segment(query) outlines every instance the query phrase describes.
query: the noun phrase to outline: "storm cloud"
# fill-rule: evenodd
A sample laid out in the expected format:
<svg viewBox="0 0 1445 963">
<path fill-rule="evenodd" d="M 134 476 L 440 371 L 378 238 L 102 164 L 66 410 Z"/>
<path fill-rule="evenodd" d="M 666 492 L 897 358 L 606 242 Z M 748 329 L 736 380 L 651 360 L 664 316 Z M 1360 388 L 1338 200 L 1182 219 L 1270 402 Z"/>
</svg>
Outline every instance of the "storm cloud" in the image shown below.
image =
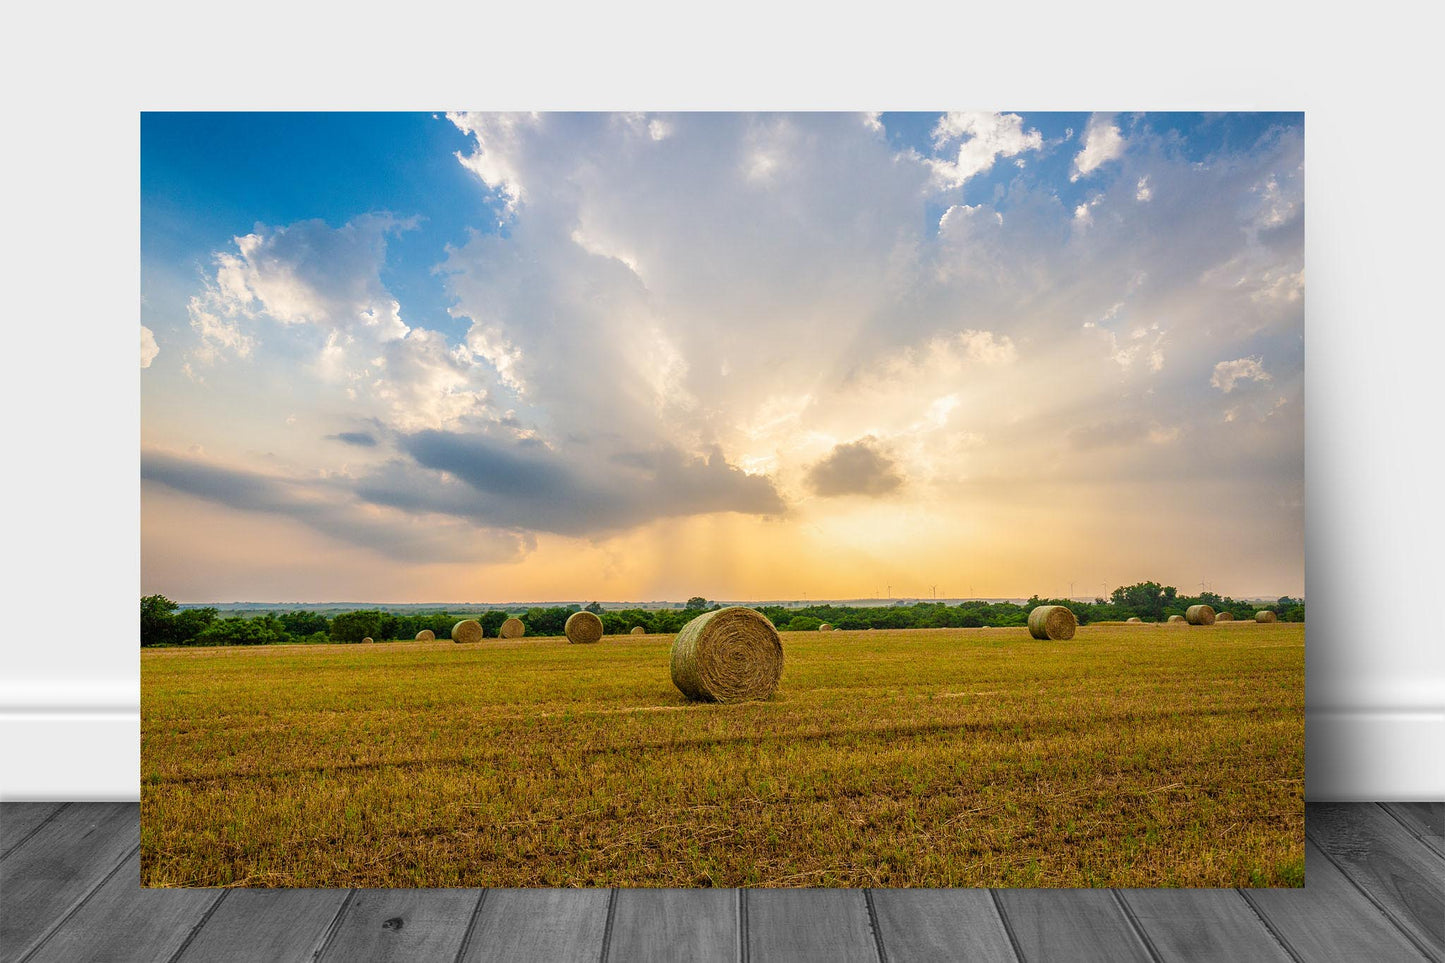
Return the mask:
<svg viewBox="0 0 1445 963">
<path fill-rule="evenodd" d="M 445 561 L 504 561 L 518 558 L 529 542 L 513 533 L 500 532 L 483 535 L 461 531 L 461 526 L 423 522 L 403 515 L 391 518 L 381 517 L 346 491 L 344 481 L 330 478 L 294 478 L 225 466 L 200 459 L 158 451 L 142 452 L 141 473 L 143 483 L 155 485 L 241 511 L 255 512 L 288 518 L 333 539 L 377 552 L 381 555 L 410 562 Z"/>
<path fill-rule="evenodd" d="M 357 484 L 356 493 L 367 501 L 412 512 L 438 512 L 462 517 L 482 526 L 587 536 L 626 529 L 662 518 L 726 512 L 760 515 L 779 515 L 787 507 L 770 479 L 749 474 L 728 463 L 716 449 L 704 457 L 689 456 L 672 447 L 602 453 L 585 444 L 558 451 L 538 442 L 501 440 L 478 434 L 426 431 L 403 437 L 399 446 L 415 463 L 392 462 Z"/>
</svg>

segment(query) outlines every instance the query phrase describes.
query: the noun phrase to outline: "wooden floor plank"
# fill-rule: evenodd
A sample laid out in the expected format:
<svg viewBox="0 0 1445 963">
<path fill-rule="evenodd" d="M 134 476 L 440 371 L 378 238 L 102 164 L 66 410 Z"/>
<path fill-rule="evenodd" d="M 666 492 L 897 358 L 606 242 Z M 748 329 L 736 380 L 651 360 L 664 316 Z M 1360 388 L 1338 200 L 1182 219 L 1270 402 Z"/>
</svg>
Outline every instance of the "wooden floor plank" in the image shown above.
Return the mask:
<svg viewBox="0 0 1445 963">
<path fill-rule="evenodd" d="M 69 806 L 39 828 L 28 840 L 0 863 L 0 887 L 3 891 L 4 913 L 0 915 L 0 961 L 19 960 L 49 931 L 110 875 L 139 843 L 138 806 L 134 803 L 100 803 Z"/>
<path fill-rule="evenodd" d="M 1073 963 L 1122 963 L 1127 960 L 1148 963 L 1152 958 L 1111 891 L 1103 890 L 1035 890 L 1012 889 L 996 891 L 1006 921 L 1025 961 L 1069 960 Z"/>
<path fill-rule="evenodd" d="M 568 963 L 573 960 L 594 963 L 601 959 L 611 891 L 603 889 L 496 889 L 488 891 L 479 911 L 463 960 L 467 963 Z"/>
<path fill-rule="evenodd" d="M 214 889 L 144 889 L 140 887 L 140 860 L 138 850 L 45 941 L 26 963 L 150 963 L 157 960 L 169 960 L 208 911 L 225 893 Z"/>
<path fill-rule="evenodd" d="M 1154 890 L 1132 889 L 1119 892 L 1160 959 L 1165 962 L 1203 960 L 1249 960 L 1258 963 L 1290 963 L 1290 957 L 1240 894 L 1232 889 L 1174 889 Z"/>
<path fill-rule="evenodd" d="M 881 942 L 889 963 L 924 963 L 928 961 L 1017 961 L 1016 955 L 990 892 L 982 889 L 878 889 L 872 891 Z"/>
<path fill-rule="evenodd" d="M 1380 804 L 1418 838 L 1437 853 L 1445 857 L 1445 803 L 1435 802 L 1408 802 L 1404 803 L 1384 803 Z"/>
<path fill-rule="evenodd" d="M 877 963 L 878 957 L 864 893 L 859 890 L 829 889 L 746 890 L 746 935 L 750 960 L 771 962 L 829 960 L 835 963 Z"/>
<path fill-rule="evenodd" d="M 282 890 L 236 889 L 231 891 L 192 940 L 179 959 L 180 963 L 308 963 L 321 948 L 330 927 L 346 900 L 348 890 Z"/>
<path fill-rule="evenodd" d="M 1306 886 L 1302 889 L 1249 889 L 1241 893 L 1270 926 L 1301 959 L 1316 963 L 1357 963 L 1364 960 L 1417 961 L 1427 959 L 1394 924 L 1389 921 L 1312 842 L 1306 841 Z"/>
<path fill-rule="evenodd" d="M 621 963 L 667 963 L 674 960 L 687 960 L 696 963 L 734 963 L 738 958 L 738 891 L 731 889 L 624 889 L 617 892 L 611 933 L 609 959 Z"/>
<path fill-rule="evenodd" d="M 1348 877 L 1382 907 L 1392 919 L 1438 959 L 1445 960 L 1445 859 L 1434 853 L 1378 806 L 1363 804 L 1324 804 L 1312 804 L 1307 812 L 1306 832 L 1344 871 Z"/>
<path fill-rule="evenodd" d="M 356 891 L 321 958 L 324 963 L 381 963 L 387 961 L 447 960 L 455 959 L 481 895 L 481 890 L 449 889 L 371 889 Z"/>
<path fill-rule="evenodd" d="M 0 820 L 0 858 L 7 854 L 48 819 L 62 808 L 65 804 L 60 802 L 21 802 L 4 804 Z"/>
</svg>

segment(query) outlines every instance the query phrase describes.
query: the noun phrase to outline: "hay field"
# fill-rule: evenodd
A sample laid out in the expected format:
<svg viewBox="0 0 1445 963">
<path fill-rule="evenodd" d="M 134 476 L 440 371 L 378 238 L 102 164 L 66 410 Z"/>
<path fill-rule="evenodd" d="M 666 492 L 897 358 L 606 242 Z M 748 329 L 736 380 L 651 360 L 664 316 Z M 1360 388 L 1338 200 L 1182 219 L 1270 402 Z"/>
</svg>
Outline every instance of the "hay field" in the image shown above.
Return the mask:
<svg viewBox="0 0 1445 963">
<path fill-rule="evenodd" d="M 670 636 L 608 636 L 598 645 L 569 645 L 565 638 L 341 645 L 142 650 L 142 882 L 152 886 L 1120 886 L 1297 886 L 1303 884 L 1304 626 L 1238 622 L 1207 627 L 1083 626 L 1071 642 L 1035 641 L 1024 628 L 783 633 L 784 675 L 772 701 L 729 705 L 686 703 L 669 679 Z"/>
</svg>

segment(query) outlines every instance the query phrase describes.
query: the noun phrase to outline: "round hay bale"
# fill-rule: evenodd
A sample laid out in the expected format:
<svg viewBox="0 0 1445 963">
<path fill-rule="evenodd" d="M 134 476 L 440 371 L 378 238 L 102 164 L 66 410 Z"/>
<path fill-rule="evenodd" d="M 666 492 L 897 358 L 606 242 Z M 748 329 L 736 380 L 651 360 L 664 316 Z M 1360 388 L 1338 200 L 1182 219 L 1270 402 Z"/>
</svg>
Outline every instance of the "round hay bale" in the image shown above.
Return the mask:
<svg viewBox="0 0 1445 963">
<path fill-rule="evenodd" d="M 430 642 L 435 641 L 435 633 L 429 629 L 424 629 L 416 634 L 415 639 L 417 641 Z"/>
<path fill-rule="evenodd" d="M 594 643 L 600 640 L 604 633 L 604 627 L 600 618 L 592 612 L 580 611 L 569 616 L 564 626 L 564 632 L 570 644 L 587 644 Z"/>
<path fill-rule="evenodd" d="M 1255 621 L 1259 623 L 1273 623 L 1277 621 L 1277 615 L 1273 611 L 1265 610 L 1260 610 L 1255 613 Z"/>
<path fill-rule="evenodd" d="M 1138 617 L 1131 617 L 1126 620 L 1126 624 L 1142 624 L 1142 620 Z"/>
<path fill-rule="evenodd" d="M 1231 612 L 1220 612 L 1215 614 L 1215 622 L 1227 622 L 1235 620 Z"/>
<path fill-rule="evenodd" d="M 642 635 L 647 634 L 646 629 L 640 625 L 636 625 L 630 631 L 630 635 Z"/>
<path fill-rule="evenodd" d="M 370 637 L 366 637 L 361 640 L 363 644 L 368 644 L 373 643 L 374 640 Z"/>
<path fill-rule="evenodd" d="M 452 640 L 457 643 L 473 643 L 480 642 L 484 637 L 484 630 L 478 621 L 469 619 L 457 622 L 452 628 L 451 633 Z"/>
<path fill-rule="evenodd" d="M 1212 625 L 1216 620 L 1216 616 L 1212 607 L 1206 604 L 1190 605 L 1186 610 L 1185 619 L 1190 625 Z"/>
<path fill-rule="evenodd" d="M 704 613 L 686 624 L 675 639 L 671 651 L 671 676 L 676 687 L 689 699 L 728 703 L 769 698 L 775 690 L 783 668 L 783 652 L 779 634 L 769 619 L 753 609 L 735 606 Z"/>
<path fill-rule="evenodd" d="M 1068 640 L 1073 638 L 1077 627 L 1077 621 L 1071 610 L 1064 606 L 1052 605 L 1043 605 L 1033 609 L 1028 618 L 1028 629 L 1033 638 L 1041 640 Z"/>
<path fill-rule="evenodd" d="M 818 626 L 818 631 L 823 632 L 829 632 L 834 631 L 834 627 L 829 623 L 823 622 Z"/>
<path fill-rule="evenodd" d="M 502 624 L 499 629 L 499 637 L 509 639 L 522 637 L 525 633 L 525 625 L 519 618 L 513 617 L 509 617 Z"/>
<path fill-rule="evenodd" d="M 1185 617 L 1177 614 L 1168 616 L 1167 623 L 1172 624 L 1181 624 L 1186 622 Z"/>
</svg>

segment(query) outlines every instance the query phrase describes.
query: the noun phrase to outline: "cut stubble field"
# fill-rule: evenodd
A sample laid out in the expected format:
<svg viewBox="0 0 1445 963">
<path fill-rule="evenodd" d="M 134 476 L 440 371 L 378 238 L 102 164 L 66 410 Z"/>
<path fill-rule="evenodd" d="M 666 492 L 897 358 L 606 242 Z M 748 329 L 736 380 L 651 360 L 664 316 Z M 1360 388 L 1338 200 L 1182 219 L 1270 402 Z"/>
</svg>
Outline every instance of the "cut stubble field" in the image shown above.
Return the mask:
<svg viewBox="0 0 1445 963">
<path fill-rule="evenodd" d="M 569 645 L 564 638 L 142 651 L 141 881 L 148 886 L 444 887 L 467 886 L 1300 886 L 1304 867 L 1304 625 L 1242 622 L 1210 626 L 1090 625 L 1068 642 L 1034 641 L 1023 628 L 783 633 L 784 672 L 774 699 L 733 705 L 687 703 L 669 680 L 670 636 L 608 636 L 598 645 Z"/>
</svg>

